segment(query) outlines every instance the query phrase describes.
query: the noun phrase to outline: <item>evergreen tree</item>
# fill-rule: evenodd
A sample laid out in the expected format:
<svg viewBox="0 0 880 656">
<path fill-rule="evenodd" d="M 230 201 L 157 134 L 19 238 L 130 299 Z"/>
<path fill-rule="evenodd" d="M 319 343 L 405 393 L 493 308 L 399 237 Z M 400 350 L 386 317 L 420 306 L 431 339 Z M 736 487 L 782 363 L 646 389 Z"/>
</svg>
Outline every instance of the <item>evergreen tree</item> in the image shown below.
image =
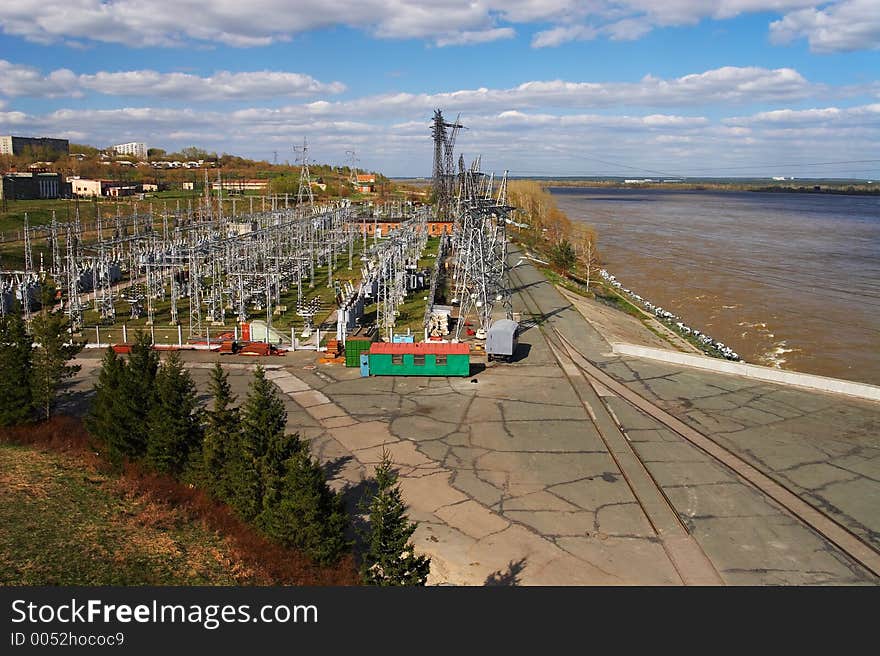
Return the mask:
<svg viewBox="0 0 880 656">
<path fill-rule="evenodd" d="M 289 459 L 296 454 L 304 450 L 308 451 L 308 446 L 300 438 L 298 433 L 288 435 L 281 431 L 269 436 L 265 451 L 260 461 L 260 470 L 262 493 L 262 506 L 258 524 L 265 527 L 267 523 L 267 518 L 271 518 L 284 492 L 284 483 L 288 468 Z"/>
<path fill-rule="evenodd" d="M 31 382 L 34 403 L 43 418 L 48 420 L 60 386 L 63 381 L 75 375 L 80 369 L 80 365 L 67 364 L 85 345 L 74 340 L 70 330 L 67 318 L 62 312 L 51 312 L 56 288 L 48 281 L 41 286 L 42 310 L 32 321 L 33 340 L 37 344 L 33 353 Z"/>
<path fill-rule="evenodd" d="M 86 419 L 86 425 L 91 434 L 103 442 L 111 462 L 118 465 L 125 456 L 134 455 L 135 449 L 130 440 L 131 436 L 127 412 L 128 406 L 123 398 L 126 373 L 126 362 L 118 357 L 112 347 L 108 347 L 103 359 L 98 381 L 95 386 L 95 396 Z"/>
<path fill-rule="evenodd" d="M 408 520 L 397 475 L 387 450 L 383 450 L 382 459 L 375 472 L 377 491 L 369 504 L 369 526 L 364 536 L 367 547 L 360 572 L 366 584 L 385 586 L 424 585 L 430 570 L 430 557 L 416 555 L 414 546 L 410 540 L 417 526 Z"/>
<path fill-rule="evenodd" d="M 179 353 L 174 351 L 157 372 L 155 398 L 150 408 L 147 422 L 148 434 L 146 455 L 150 464 L 160 471 L 180 476 L 192 455 L 199 449 L 201 441 L 201 427 L 198 409 L 196 388 L 191 376 L 184 368 Z"/>
<path fill-rule="evenodd" d="M 348 520 L 342 497 L 329 489 L 324 472 L 305 446 L 293 454 L 285 463 L 285 473 L 277 497 L 266 496 L 270 501 L 261 517 L 263 530 L 270 536 L 286 545 L 299 548 L 317 562 L 323 564 L 334 564 L 352 546 L 345 536 Z"/>
<path fill-rule="evenodd" d="M 568 273 L 575 265 L 577 257 L 574 247 L 567 239 L 563 239 L 553 247 L 550 254 L 552 263 L 564 273 Z"/>
<path fill-rule="evenodd" d="M 33 409 L 31 382 L 33 349 L 31 337 L 27 333 L 18 303 L 14 303 L 9 312 L 0 318 L 0 425 L 7 426 L 26 423 L 32 419 Z"/>
<path fill-rule="evenodd" d="M 129 433 L 127 440 L 130 447 L 130 455 L 138 458 L 143 456 L 146 452 L 148 436 L 147 429 L 147 420 L 156 395 L 156 381 L 159 365 L 159 355 L 152 347 L 150 336 L 144 332 L 139 331 L 132 346 L 125 372 L 123 388 L 120 398 L 125 407 L 123 414 L 126 429 Z"/>
<path fill-rule="evenodd" d="M 231 465 L 231 482 L 233 490 L 233 505 L 244 519 L 249 521 L 257 517 L 263 506 L 264 484 L 263 478 L 264 458 L 270 443 L 284 438 L 286 415 L 283 403 L 277 394 L 275 385 L 265 377 L 265 370 L 258 365 L 249 387 L 249 392 L 241 411 L 241 430 L 239 448 Z"/>
<path fill-rule="evenodd" d="M 238 407 L 234 407 L 235 397 L 231 392 L 227 374 L 218 362 L 211 371 L 209 386 L 213 399 L 212 409 L 205 412 L 204 437 L 202 450 L 203 462 L 203 474 L 206 486 L 214 496 L 221 500 L 229 502 L 232 498 L 231 471 L 233 457 L 240 448 L 240 415 Z"/>
</svg>

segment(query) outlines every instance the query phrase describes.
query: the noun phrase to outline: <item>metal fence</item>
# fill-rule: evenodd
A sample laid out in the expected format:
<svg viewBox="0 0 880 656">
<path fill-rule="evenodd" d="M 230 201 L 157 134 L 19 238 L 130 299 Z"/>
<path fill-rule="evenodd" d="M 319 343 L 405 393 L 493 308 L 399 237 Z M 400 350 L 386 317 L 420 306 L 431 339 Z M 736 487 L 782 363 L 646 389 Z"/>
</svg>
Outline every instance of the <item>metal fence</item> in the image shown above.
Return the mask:
<svg viewBox="0 0 880 656">
<path fill-rule="evenodd" d="M 129 326 L 125 323 L 110 325 L 93 325 L 84 327 L 81 332 L 81 337 L 86 343 L 86 348 L 102 348 L 113 345 L 132 343 L 140 331 L 149 334 L 152 344 L 162 347 L 190 348 L 199 350 L 212 349 L 231 338 L 237 341 L 267 341 L 267 334 L 264 328 L 255 327 L 253 333 L 236 324 L 225 326 L 208 326 L 201 335 L 190 335 L 188 328 L 183 325 L 175 325 Z M 316 350 L 325 332 L 317 328 L 307 339 L 298 334 L 296 329 L 291 326 L 290 333 L 271 343 L 286 349 L 301 350 Z"/>
</svg>

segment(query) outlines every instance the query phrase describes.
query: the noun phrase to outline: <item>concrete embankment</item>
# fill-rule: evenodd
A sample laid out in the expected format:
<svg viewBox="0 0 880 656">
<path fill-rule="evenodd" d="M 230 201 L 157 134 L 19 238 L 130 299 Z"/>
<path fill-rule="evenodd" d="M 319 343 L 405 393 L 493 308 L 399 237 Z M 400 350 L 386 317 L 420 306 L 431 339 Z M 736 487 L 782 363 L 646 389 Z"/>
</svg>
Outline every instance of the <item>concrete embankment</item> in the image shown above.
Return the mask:
<svg viewBox="0 0 880 656">
<path fill-rule="evenodd" d="M 784 370 L 739 362 L 734 362 L 711 357 L 624 343 L 613 343 L 612 347 L 615 354 L 646 358 L 711 371 L 771 382 L 846 395 L 869 400 L 880 401 L 880 387 L 868 384 Z"/>
</svg>

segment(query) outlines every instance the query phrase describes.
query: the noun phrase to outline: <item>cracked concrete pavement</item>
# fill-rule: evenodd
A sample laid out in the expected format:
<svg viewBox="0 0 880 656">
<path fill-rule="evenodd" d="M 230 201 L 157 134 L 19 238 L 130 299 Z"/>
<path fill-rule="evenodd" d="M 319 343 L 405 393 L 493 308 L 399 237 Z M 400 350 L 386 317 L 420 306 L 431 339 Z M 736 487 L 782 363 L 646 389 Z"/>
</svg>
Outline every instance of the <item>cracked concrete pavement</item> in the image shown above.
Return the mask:
<svg viewBox="0 0 880 656">
<path fill-rule="evenodd" d="M 410 517 L 420 523 L 415 535 L 416 548 L 432 557 L 431 583 L 478 585 L 511 571 L 522 584 L 562 585 L 597 584 L 676 585 L 689 582 L 663 534 L 597 427 L 595 413 L 605 407 L 627 445 L 635 453 L 683 529 L 681 535 L 710 562 L 720 581 L 729 584 L 877 584 L 877 578 L 741 478 L 675 433 L 600 386 L 585 402 L 550 347 L 538 324 L 559 330 L 597 365 L 682 420 L 736 452 L 877 546 L 880 525 L 880 408 L 874 404 L 613 355 L 606 341 L 575 308 L 528 264 L 516 268 L 516 278 L 540 307 L 541 317 L 524 316 L 523 348 L 527 355 L 512 364 L 491 363 L 470 378 L 360 377 L 358 370 L 335 365 L 316 367 L 314 353 L 300 352 L 265 360 L 269 376 L 281 390 L 288 413 L 288 428 L 311 440 L 313 452 L 327 465 L 336 487 L 360 486 L 387 448 L 398 467 Z M 221 360 L 229 370 L 234 392 L 243 398 L 253 363 Z M 194 353 L 185 355 L 200 388 L 205 389 L 214 354 Z M 75 387 L 86 390 L 96 378 L 98 361 L 89 357 Z M 514 294 L 514 310 L 525 310 L 520 293 Z"/>
</svg>

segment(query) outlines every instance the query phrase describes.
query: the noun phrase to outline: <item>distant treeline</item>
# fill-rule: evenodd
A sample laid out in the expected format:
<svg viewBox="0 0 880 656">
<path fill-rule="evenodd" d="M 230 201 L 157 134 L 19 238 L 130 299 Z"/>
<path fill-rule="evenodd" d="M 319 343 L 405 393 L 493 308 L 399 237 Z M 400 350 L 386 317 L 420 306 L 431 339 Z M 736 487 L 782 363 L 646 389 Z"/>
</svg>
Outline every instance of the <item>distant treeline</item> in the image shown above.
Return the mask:
<svg viewBox="0 0 880 656">
<path fill-rule="evenodd" d="M 525 180 L 510 181 L 508 200 L 516 209 L 514 215 L 516 222 L 510 230 L 517 240 L 538 255 L 547 259 L 558 272 L 564 275 L 579 275 L 584 277 L 588 286 L 592 275 L 599 265 L 600 259 L 597 244 L 597 236 L 594 228 L 581 222 L 575 223 L 559 208 L 554 197 L 538 182 Z"/>
<path fill-rule="evenodd" d="M 787 184 L 769 184 L 758 181 L 671 182 L 654 182 L 626 183 L 621 180 L 555 179 L 542 179 L 535 179 L 543 188 L 554 187 L 614 188 L 631 189 L 652 189 L 694 191 L 739 191 L 793 193 L 820 193 L 866 195 L 880 195 L 880 184 L 875 184 L 817 180 L 811 180 L 806 184 L 799 185 Z"/>
</svg>

